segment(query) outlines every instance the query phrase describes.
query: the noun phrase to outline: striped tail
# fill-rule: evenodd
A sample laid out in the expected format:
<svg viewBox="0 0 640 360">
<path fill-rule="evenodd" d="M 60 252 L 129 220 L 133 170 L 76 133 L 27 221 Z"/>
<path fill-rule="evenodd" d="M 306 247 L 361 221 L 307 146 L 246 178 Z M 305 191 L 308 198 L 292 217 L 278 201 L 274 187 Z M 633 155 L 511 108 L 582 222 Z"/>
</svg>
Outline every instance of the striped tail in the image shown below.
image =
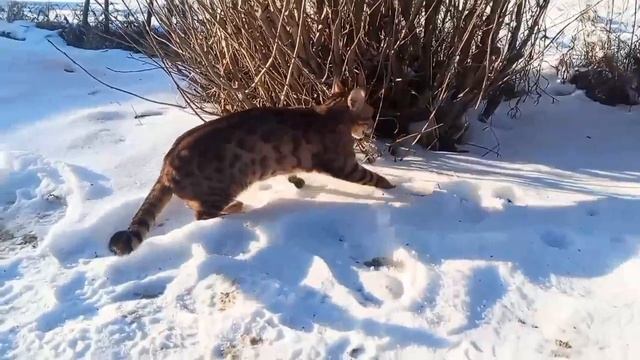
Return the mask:
<svg viewBox="0 0 640 360">
<path fill-rule="evenodd" d="M 112 252 L 118 255 L 124 255 L 129 253 L 139 246 L 154 223 L 156 218 L 170 200 L 173 194 L 172 190 L 160 177 L 156 182 L 147 196 L 139 209 L 134 216 L 128 229 L 117 232 L 112 236 L 109 243 L 109 247 Z"/>
</svg>

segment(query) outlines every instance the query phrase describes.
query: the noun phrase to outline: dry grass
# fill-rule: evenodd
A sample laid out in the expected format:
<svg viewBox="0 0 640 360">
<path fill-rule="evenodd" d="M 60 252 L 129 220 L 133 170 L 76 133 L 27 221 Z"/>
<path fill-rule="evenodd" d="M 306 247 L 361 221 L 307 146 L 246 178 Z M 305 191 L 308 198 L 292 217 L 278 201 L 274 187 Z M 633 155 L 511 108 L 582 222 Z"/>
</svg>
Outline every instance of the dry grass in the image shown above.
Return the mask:
<svg viewBox="0 0 640 360">
<path fill-rule="evenodd" d="M 580 89 L 584 89 L 588 97 L 603 104 L 612 105 L 624 104 L 631 105 L 638 103 L 640 94 L 640 45 L 637 40 L 638 17 L 640 1 L 634 0 L 623 4 L 618 4 L 617 12 L 632 16 L 631 25 L 628 18 L 623 19 L 613 14 L 616 1 L 604 2 L 601 7 L 591 7 L 580 16 L 578 30 L 571 38 L 570 46 L 561 57 L 557 70 L 563 80 L 568 80 Z M 605 9 L 609 10 L 603 15 Z"/>
</svg>

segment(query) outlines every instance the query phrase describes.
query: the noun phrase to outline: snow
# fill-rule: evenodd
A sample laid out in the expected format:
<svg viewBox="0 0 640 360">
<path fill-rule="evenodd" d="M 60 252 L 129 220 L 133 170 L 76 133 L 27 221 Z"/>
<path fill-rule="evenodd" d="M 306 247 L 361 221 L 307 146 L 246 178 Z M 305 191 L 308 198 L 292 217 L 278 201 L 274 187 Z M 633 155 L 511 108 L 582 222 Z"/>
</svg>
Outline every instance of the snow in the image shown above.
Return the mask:
<svg viewBox="0 0 640 360">
<path fill-rule="evenodd" d="M 493 117 L 491 131 L 471 120 L 473 142 L 490 148 L 499 140 L 501 158 L 470 146 L 468 154 L 429 153 L 417 150 L 396 163 L 388 156 L 369 166 L 399 186 L 389 192 L 352 184 L 318 174 L 301 174 L 307 185 L 299 191 L 282 176 L 255 185 L 240 196 L 247 208 L 243 213 L 205 221 L 194 221 L 192 212 L 174 197 L 143 245 L 127 257 L 114 257 L 106 247 L 112 233 L 125 227 L 158 175 L 163 155 L 178 135 L 201 121 L 181 108 L 152 104 L 109 89 L 93 81 L 45 40 L 49 39 L 102 80 L 144 96 L 170 103 L 181 102 L 170 80 L 159 70 L 120 74 L 106 69 L 132 70 L 149 68 L 122 50 L 88 51 L 68 47 L 54 34 L 26 23 L 0 24 L 0 28 L 26 40 L 0 39 L 0 114 L 0 358 L 344 358 L 535 359 L 556 357 L 578 359 L 633 359 L 640 355 L 636 334 L 640 333 L 640 225 L 640 171 L 638 165 L 639 107 L 606 107 L 588 100 L 582 92 L 553 80 L 548 91 L 557 97 L 525 102 L 518 118 L 512 119 L 504 103 Z"/>
</svg>

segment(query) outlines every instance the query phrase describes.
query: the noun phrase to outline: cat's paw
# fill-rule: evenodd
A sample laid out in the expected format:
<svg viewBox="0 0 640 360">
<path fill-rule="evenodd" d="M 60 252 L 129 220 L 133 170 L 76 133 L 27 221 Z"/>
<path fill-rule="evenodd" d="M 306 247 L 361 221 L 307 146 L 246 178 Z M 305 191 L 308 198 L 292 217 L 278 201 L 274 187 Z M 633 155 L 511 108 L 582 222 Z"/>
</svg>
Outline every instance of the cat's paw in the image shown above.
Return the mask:
<svg viewBox="0 0 640 360">
<path fill-rule="evenodd" d="M 115 233 L 111 238 L 109 242 L 109 247 L 110 251 L 116 255 L 120 256 L 129 254 L 141 243 L 131 232 L 127 230 L 123 230 Z"/>
<path fill-rule="evenodd" d="M 391 183 L 385 178 L 381 176 L 379 176 L 377 181 L 376 182 L 375 186 L 378 188 L 385 189 L 392 189 L 396 187 L 395 185 Z"/>
</svg>

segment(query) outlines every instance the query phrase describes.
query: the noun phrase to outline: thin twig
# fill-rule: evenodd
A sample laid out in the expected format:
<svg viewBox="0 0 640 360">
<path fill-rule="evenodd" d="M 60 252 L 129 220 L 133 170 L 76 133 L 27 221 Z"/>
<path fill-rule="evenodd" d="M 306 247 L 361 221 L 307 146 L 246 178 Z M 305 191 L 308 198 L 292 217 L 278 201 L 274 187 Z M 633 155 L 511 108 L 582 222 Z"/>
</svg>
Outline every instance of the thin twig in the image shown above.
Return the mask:
<svg viewBox="0 0 640 360">
<path fill-rule="evenodd" d="M 106 70 L 107 69 L 113 72 L 120 73 L 137 73 L 155 70 L 160 70 L 160 68 L 154 67 L 156 68 L 151 68 L 135 70 L 120 70 L 114 69 L 110 67 L 106 66 Z"/>
<path fill-rule="evenodd" d="M 298 14 L 299 18 L 298 31 L 297 33 L 295 46 L 293 54 L 293 58 L 289 67 L 286 79 L 284 88 L 280 96 L 280 101 L 279 106 L 283 106 L 286 94 L 289 88 L 291 77 L 295 62 L 297 58 L 300 45 L 301 36 L 302 32 L 302 25 L 304 17 L 304 8 L 306 4 L 306 0 L 301 0 L 301 7 Z"/>
<path fill-rule="evenodd" d="M 630 53 L 628 56 L 629 59 L 626 70 L 630 72 L 632 65 L 631 57 L 632 59 L 631 53 L 633 53 L 635 49 L 635 36 L 637 20 L 638 13 L 640 10 L 638 7 L 638 0 L 634 0 L 634 12 L 631 37 L 629 48 Z M 637 53 L 640 54 L 640 51 Z"/>
<path fill-rule="evenodd" d="M 435 130 L 445 125 L 443 124 L 437 124 L 436 126 L 428 127 L 423 128 L 422 130 L 416 133 L 410 134 L 396 140 L 397 143 L 401 142 L 412 137 L 418 137 L 425 133 Z M 417 140 L 415 140 L 412 145 L 416 145 L 415 144 Z"/>
<path fill-rule="evenodd" d="M 497 157 L 501 157 L 501 154 L 497 151 L 495 150 L 498 145 L 494 145 L 493 148 L 487 148 L 487 147 L 468 142 L 466 142 L 462 144 L 462 145 L 475 147 L 488 151 L 481 156 L 482 157 L 483 157 L 487 155 L 488 153 L 492 153 L 496 154 Z"/>
<path fill-rule="evenodd" d="M 103 81 L 92 74 L 76 61 L 65 52 L 57 46 L 49 39 L 46 40 L 57 50 L 92 78 L 101 84 L 113 90 L 115 90 L 135 97 L 152 103 L 174 107 L 184 109 L 185 107 L 180 105 L 169 103 L 151 99 L 134 93 L 123 89 L 118 88 Z"/>
</svg>

